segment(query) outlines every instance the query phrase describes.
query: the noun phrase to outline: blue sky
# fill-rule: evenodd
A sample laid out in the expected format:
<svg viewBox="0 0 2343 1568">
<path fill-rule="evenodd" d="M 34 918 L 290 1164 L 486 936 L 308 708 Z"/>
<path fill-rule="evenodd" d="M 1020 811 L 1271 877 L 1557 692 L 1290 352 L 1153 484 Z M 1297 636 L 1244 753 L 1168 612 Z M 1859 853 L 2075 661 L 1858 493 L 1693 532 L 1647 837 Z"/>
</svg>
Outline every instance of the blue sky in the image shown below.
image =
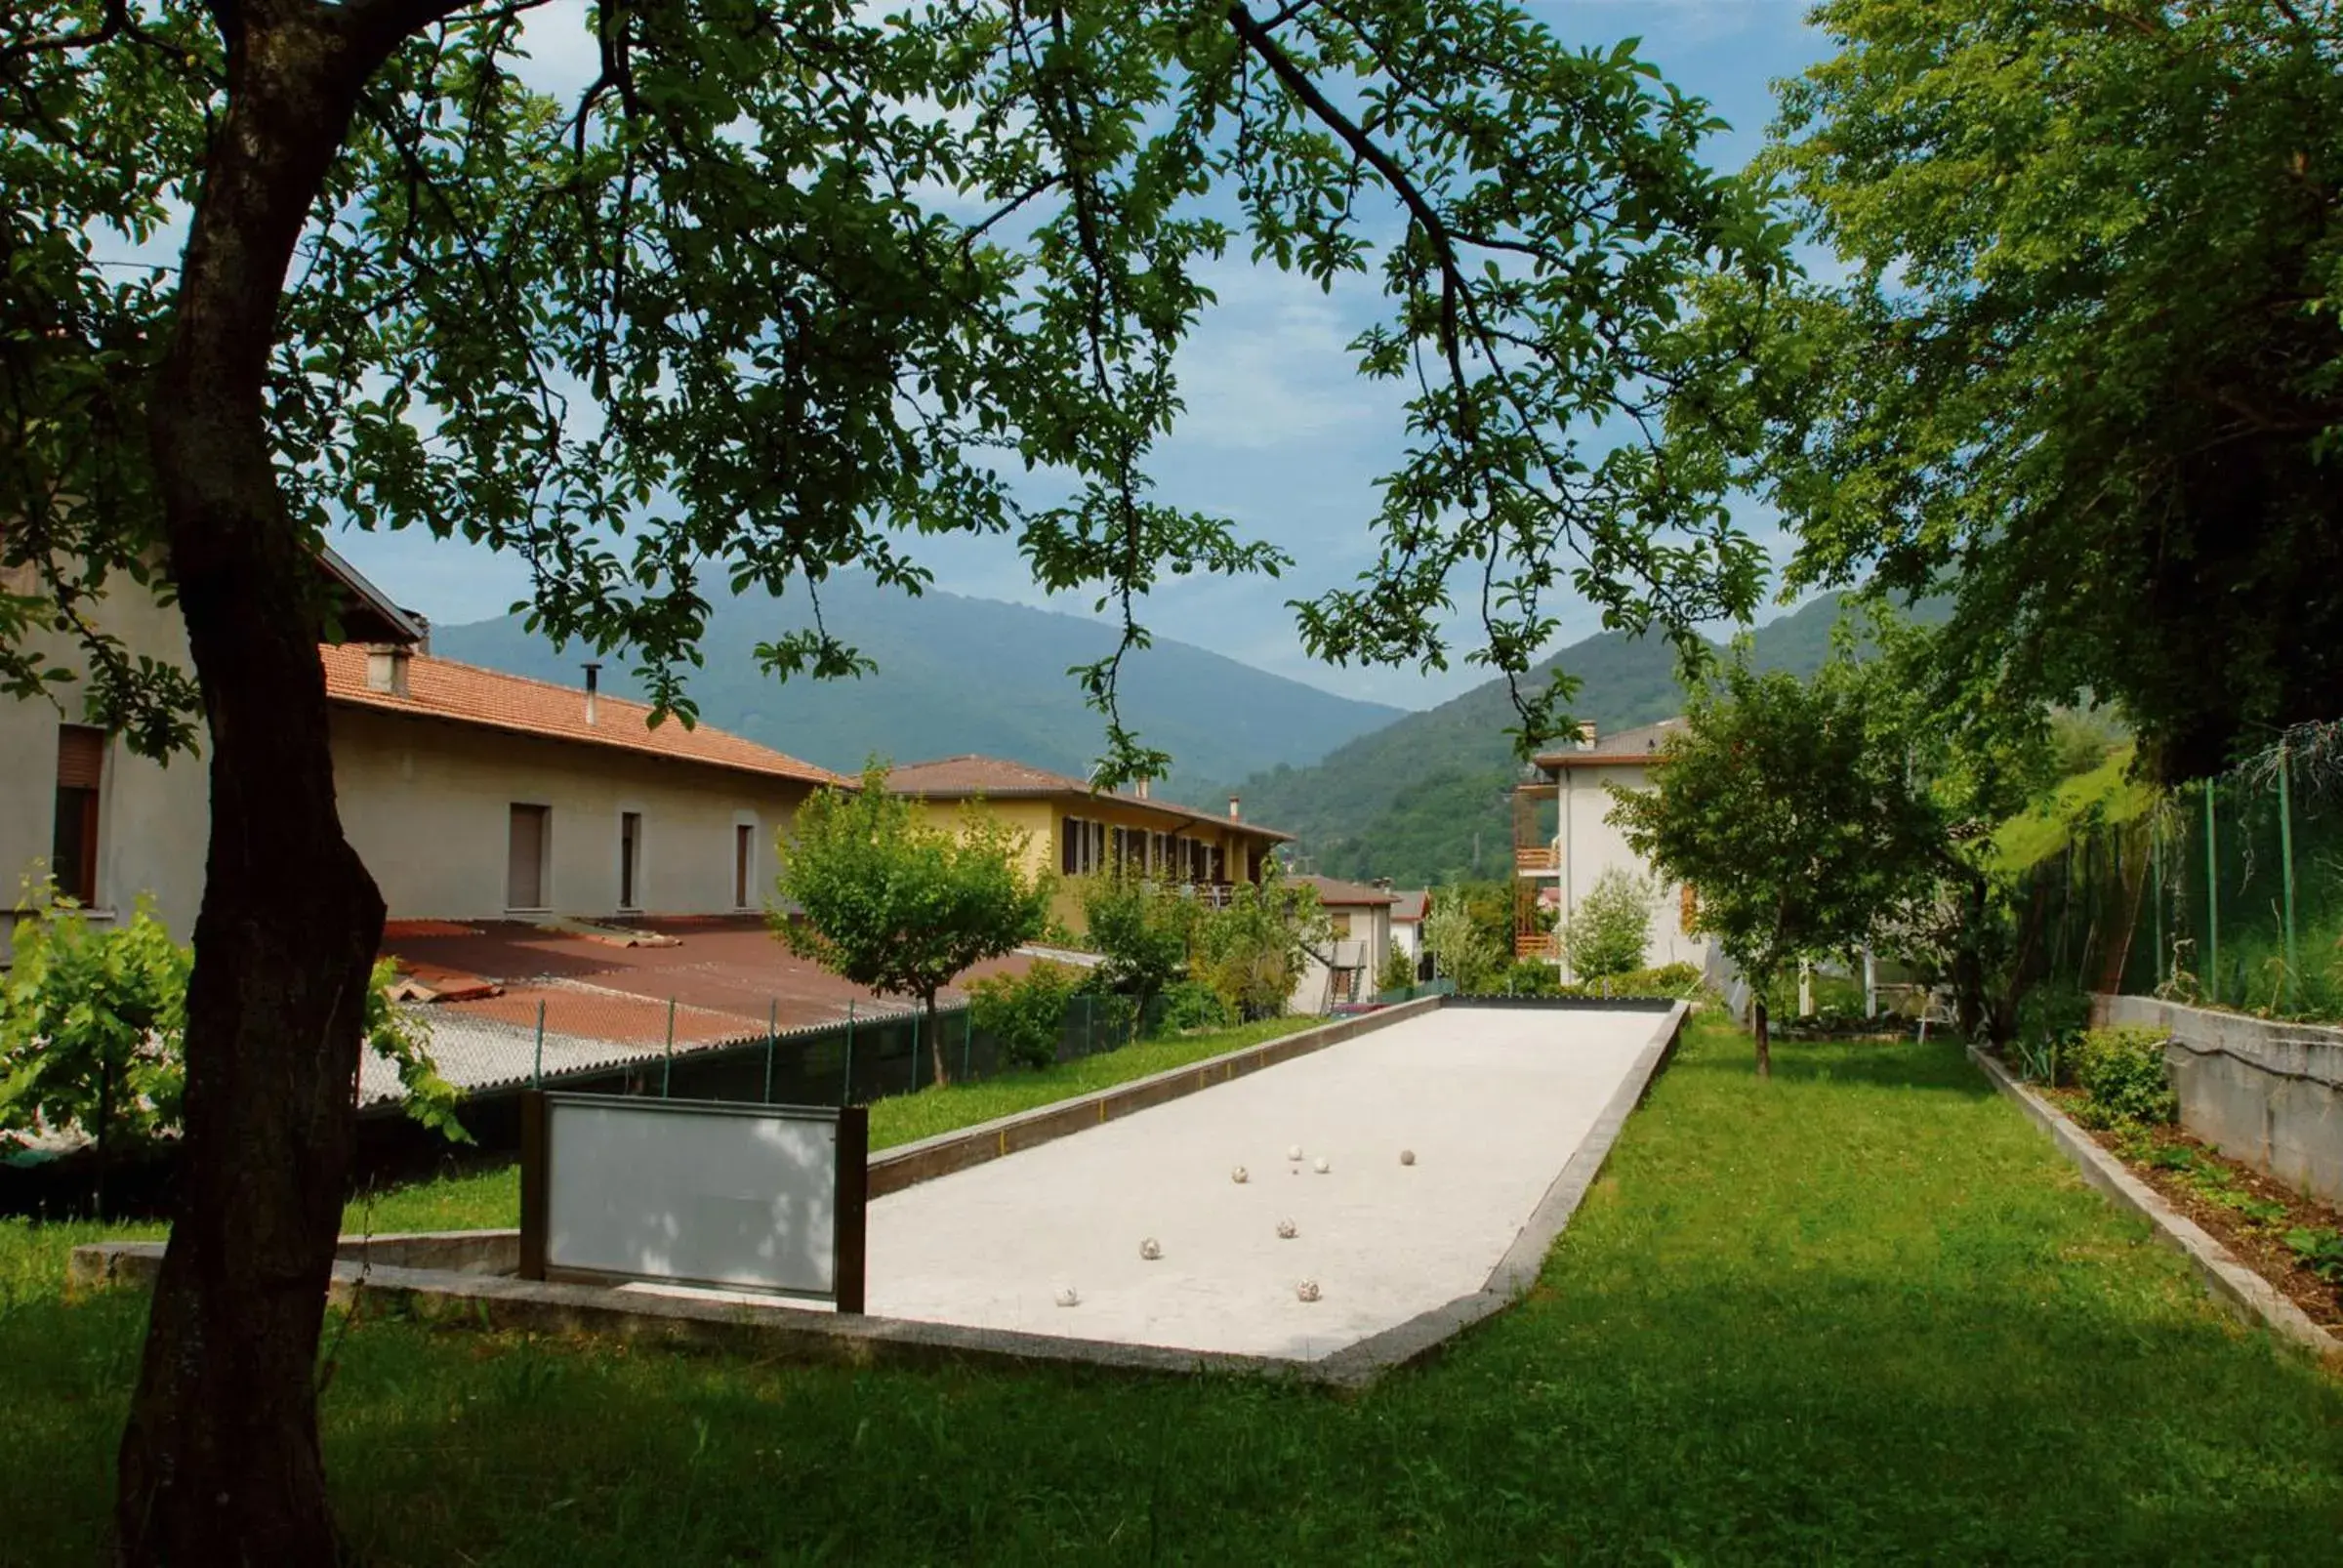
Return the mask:
<svg viewBox="0 0 2343 1568">
<path fill-rule="evenodd" d="M 1327 295 L 1306 281 L 1253 268 L 1234 256 L 1212 278 L 1219 300 L 1183 352 L 1179 370 L 1188 414 L 1153 463 L 1163 499 L 1231 516 L 1247 534 L 1279 543 L 1297 562 L 1281 580 L 1190 580 L 1153 595 L 1144 617 L 1160 636 L 1177 638 L 1330 690 L 1413 708 L 1432 705 L 1489 678 L 1486 670 L 1456 659 L 1447 673 L 1327 667 L 1304 654 L 1284 602 L 1349 583 L 1374 558 L 1372 479 L 1387 468 L 1402 433 L 1394 389 L 1357 380 L 1344 345 L 1377 312 L 1376 285 L 1364 280 Z M 1824 41 L 1804 24 L 1804 0 L 1550 0 L 1530 7 L 1569 42 L 1608 43 L 1638 35 L 1646 58 L 1733 125 L 1707 151 L 1713 165 L 1735 168 L 1755 150 L 1771 113 L 1771 83 L 1824 57 Z M 519 563 L 460 543 L 343 530 L 335 546 L 394 598 L 444 625 L 498 616 L 526 590 Z M 1042 596 L 1007 540 L 921 540 L 917 552 L 944 589 L 1088 614 L 1087 598 Z M 582 29 L 556 22 L 529 33 L 548 86 L 593 69 Z M 1564 609 L 1560 645 L 1599 629 L 1591 610 Z M 1469 628 L 1459 628 L 1457 651 L 1468 645 Z"/>
</svg>

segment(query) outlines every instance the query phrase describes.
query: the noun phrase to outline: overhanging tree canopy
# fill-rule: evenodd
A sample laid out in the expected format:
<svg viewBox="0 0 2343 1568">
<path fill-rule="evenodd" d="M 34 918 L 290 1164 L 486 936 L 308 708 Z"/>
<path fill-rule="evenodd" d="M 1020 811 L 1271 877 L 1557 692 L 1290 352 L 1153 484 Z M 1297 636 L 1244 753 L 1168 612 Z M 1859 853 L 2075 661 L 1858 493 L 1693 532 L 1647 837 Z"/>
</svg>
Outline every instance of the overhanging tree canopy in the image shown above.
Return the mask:
<svg viewBox="0 0 2343 1568">
<path fill-rule="evenodd" d="M 516 71 L 525 23 L 580 13 L 531 0 L 33 0 L 0 15 L 0 562 L 33 569 L 40 592 L 0 601 L 0 681 L 20 694 L 55 685 L 22 644 L 35 620 L 62 618 L 92 652 L 97 712 L 158 754 L 191 739 L 189 688 L 107 640 L 93 596 L 166 569 L 185 617 L 208 738 L 213 836 L 189 1007 L 182 1196 L 123 1457 L 125 1556 L 322 1561 L 330 1547 L 310 1371 L 351 1138 L 349 1089 L 383 903 L 335 817 L 310 551 L 330 517 L 481 541 L 528 560 L 536 626 L 636 657 L 654 700 L 689 717 L 681 677 L 718 590 L 812 590 L 846 564 L 913 587 L 922 533 L 1008 533 L 1049 589 L 1087 588 L 1120 607 L 1133 647 L 1143 593 L 1167 573 L 1271 570 L 1277 551 L 1150 495 L 1146 458 L 1178 407 L 1172 353 L 1209 301 L 1199 269 L 1232 248 L 1323 281 L 1379 268 L 1385 318 L 1357 344 L 1360 370 L 1409 386 L 1409 444 L 1382 484 L 1383 559 L 1364 584 L 1300 610 L 1304 640 L 1324 658 L 1445 659 L 1438 615 L 1456 571 L 1477 574 L 1489 659 L 1521 671 L 1553 628 L 1547 595 L 1565 580 L 1617 623 L 1682 627 L 1754 598 L 1758 557 L 1710 496 L 1649 438 L 1666 396 L 1708 367 L 1675 319 L 1678 288 L 1713 268 L 1772 273 L 1785 236 L 1694 157 L 1708 118 L 1623 51 L 1573 52 L 1499 0 L 1328 0 L 1264 12 L 1230 3 L 928 4 L 886 19 L 841 0 L 609 0 L 588 12 L 600 68 L 572 100 L 531 92 Z M 855 669 L 851 644 L 821 626 L 761 650 L 775 673 Z M 1107 716 L 1106 779 L 1162 769 L 1113 716 L 1114 657 L 1084 677 Z M 152 241 L 185 224 L 178 268 L 125 265 L 121 235 Z M 1002 471 L 1031 470 L 1056 499 L 1022 503 Z"/>
<path fill-rule="evenodd" d="M 1946 691 L 1991 702 L 2116 700 L 2137 726 L 2146 763 L 2167 780 L 2209 775 L 2282 725 L 2343 713 L 2343 471 L 2333 435 L 2343 416 L 2343 10 L 2326 0 L 2041 5 L 2029 0 L 1832 0 L 1815 15 L 1842 51 L 1788 86 L 1770 161 L 1853 275 L 1841 286 L 1718 291 L 1709 325 L 1759 349 L 1747 401 L 1705 405 L 1681 457 L 1701 461 L 1727 406 L 1747 416 L 1746 477 L 1779 504 L 1799 537 L 1793 584 L 1845 584 L 1872 577 L 1887 590 L 1953 595 Z"/>
</svg>

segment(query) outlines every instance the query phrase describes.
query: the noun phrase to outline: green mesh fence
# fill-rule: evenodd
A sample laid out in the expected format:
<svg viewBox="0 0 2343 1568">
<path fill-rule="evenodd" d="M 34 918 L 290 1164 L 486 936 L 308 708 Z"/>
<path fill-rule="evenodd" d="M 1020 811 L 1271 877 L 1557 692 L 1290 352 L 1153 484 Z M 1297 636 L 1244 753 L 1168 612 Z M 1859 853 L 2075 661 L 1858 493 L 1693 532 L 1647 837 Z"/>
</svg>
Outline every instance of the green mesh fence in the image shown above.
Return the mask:
<svg viewBox="0 0 2343 1568">
<path fill-rule="evenodd" d="M 2061 852 L 2035 866 L 2028 878 L 2026 915 L 2029 967 L 2037 977 L 2093 990 L 2158 995 L 2281 1016 L 2343 1020 L 2343 781 L 2335 776 L 2327 747 L 2282 747 L 2219 779 L 2169 793 L 2139 818 L 2088 826 Z"/>
</svg>

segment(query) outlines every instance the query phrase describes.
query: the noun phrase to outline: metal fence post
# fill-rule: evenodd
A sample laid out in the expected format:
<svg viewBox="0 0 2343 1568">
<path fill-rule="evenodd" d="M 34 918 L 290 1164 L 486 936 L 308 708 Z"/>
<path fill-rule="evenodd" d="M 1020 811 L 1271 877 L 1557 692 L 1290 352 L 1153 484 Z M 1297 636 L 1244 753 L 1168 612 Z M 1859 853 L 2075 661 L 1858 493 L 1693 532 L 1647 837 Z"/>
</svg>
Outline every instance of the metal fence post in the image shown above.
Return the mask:
<svg viewBox="0 0 2343 1568">
<path fill-rule="evenodd" d="M 2209 778 L 2204 781 L 2203 792 L 2206 840 L 2207 909 L 2208 913 L 2207 945 L 2208 956 L 2205 994 L 2207 1001 L 2217 1004 L 2219 997 L 2219 959 L 2218 872 L 2215 783 Z"/>
<path fill-rule="evenodd" d="M 961 1079 L 964 1084 L 968 1081 L 970 1070 L 970 1060 L 972 1050 L 972 1010 L 964 1006 L 964 1034 L 963 1058 Z"/>
<path fill-rule="evenodd" d="M 775 1052 L 777 1041 L 777 999 L 772 999 L 768 1005 L 768 1025 L 765 1057 L 763 1089 L 761 1102 L 769 1104 L 772 1098 Z"/>
<path fill-rule="evenodd" d="M 2279 750 L 2278 791 L 2281 846 L 2283 933 L 2285 965 L 2284 994 L 2290 1003 L 2296 998 L 2298 990 L 2298 968 L 2295 877 L 2289 781 L 2290 752 L 2282 738 Z"/>
<path fill-rule="evenodd" d="M 663 1099 L 669 1097 L 670 1082 L 672 1075 L 676 1006 L 675 999 L 671 996 L 667 1016 L 666 1043 L 663 1064 L 661 1095 Z"/>
<path fill-rule="evenodd" d="M 534 1054 L 532 1076 L 532 1088 L 542 1089 L 542 1068 L 547 1008 L 545 1000 L 540 998 L 537 1009 Z"/>
<path fill-rule="evenodd" d="M 2152 815 L 2150 853 L 2155 933 L 2154 967 L 2155 988 L 2160 991 L 2166 980 L 2165 967 L 2168 950 L 2165 933 L 2164 907 L 2165 888 L 2163 885 L 2161 847 L 2161 822 Z"/>
<path fill-rule="evenodd" d="M 851 1091 L 855 1022 L 855 1004 L 849 1000 L 846 1013 L 844 1058 L 841 1102 L 842 1106 L 851 1104 Z"/>
</svg>

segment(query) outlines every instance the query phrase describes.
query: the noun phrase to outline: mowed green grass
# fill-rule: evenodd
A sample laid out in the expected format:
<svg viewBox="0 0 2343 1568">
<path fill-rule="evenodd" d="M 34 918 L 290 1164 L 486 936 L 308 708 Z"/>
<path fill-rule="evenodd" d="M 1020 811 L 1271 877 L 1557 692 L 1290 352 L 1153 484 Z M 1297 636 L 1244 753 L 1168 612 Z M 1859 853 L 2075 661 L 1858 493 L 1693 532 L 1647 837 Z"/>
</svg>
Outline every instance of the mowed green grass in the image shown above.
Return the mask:
<svg viewBox="0 0 2343 1568">
<path fill-rule="evenodd" d="M 371 1562 L 481 1564 L 1077 1562 L 1300 1563 L 2334 1562 L 2343 1531 L 2343 1383 L 2217 1314 L 2179 1259 L 2091 1193 L 1948 1044 L 1779 1044 L 1772 1086 L 1753 1082 L 1745 1037 L 1702 1022 L 1635 1117 L 1528 1300 L 1457 1341 L 1440 1358 L 1357 1397 L 1213 1378 L 1128 1378 L 1082 1370 L 849 1371 L 636 1346 L 522 1339 L 368 1316 L 343 1338 L 322 1411 L 338 1505 L 354 1548 Z M 0 1228 L 0 1472 L 12 1477 L 0 1556 L 29 1562 L 94 1561 L 144 1301 L 125 1292 L 66 1302 L 53 1284 L 69 1234 L 32 1233 Z"/>
</svg>

